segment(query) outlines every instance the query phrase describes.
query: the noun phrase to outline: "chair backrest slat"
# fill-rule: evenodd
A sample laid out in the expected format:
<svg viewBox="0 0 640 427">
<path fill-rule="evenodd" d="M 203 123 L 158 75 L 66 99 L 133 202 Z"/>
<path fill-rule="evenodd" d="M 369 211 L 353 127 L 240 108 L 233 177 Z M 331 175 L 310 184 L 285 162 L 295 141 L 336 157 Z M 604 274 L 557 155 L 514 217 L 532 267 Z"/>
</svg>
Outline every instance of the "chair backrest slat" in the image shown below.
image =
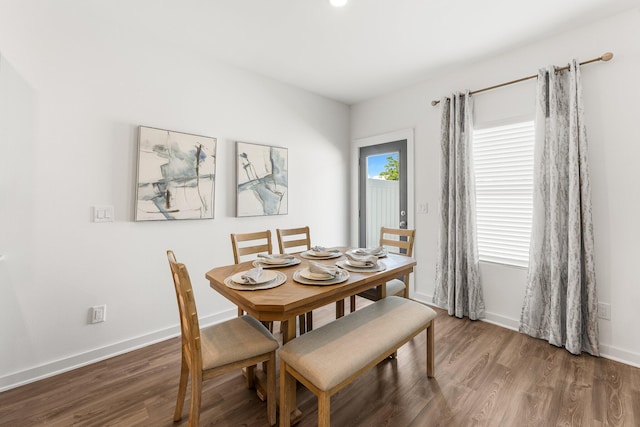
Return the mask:
<svg viewBox="0 0 640 427">
<path fill-rule="evenodd" d="M 289 229 L 277 229 L 276 232 L 278 240 L 279 250 L 281 254 L 285 254 L 285 249 L 296 248 L 304 248 L 307 250 L 311 249 L 310 230 L 308 226 Z"/>
<path fill-rule="evenodd" d="M 386 227 L 381 227 L 380 236 L 380 245 L 386 247 L 391 246 L 400 249 L 399 253 L 411 257 L 413 253 L 413 249 L 415 234 L 415 229 L 398 229 Z M 386 237 L 390 235 L 394 237 Z"/>
<path fill-rule="evenodd" d="M 237 264 L 241 262 L 241 257 L 247 255 L 262 253 L 272 254 L 272 239 L 270 230 L 265 230 L 265 231 L 246 233 L 234 233 L 230 234 L 234 258 L 234 263 Z"/>
</svg>

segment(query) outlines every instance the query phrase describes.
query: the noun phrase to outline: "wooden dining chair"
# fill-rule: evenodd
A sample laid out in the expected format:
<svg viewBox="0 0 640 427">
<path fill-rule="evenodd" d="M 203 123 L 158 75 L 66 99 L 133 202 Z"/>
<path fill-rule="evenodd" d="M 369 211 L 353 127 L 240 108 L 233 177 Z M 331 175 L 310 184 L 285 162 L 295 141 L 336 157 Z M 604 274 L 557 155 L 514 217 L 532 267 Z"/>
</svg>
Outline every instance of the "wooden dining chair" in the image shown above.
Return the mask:
<svg viewBox="0 0 640 427">
<path fill-rule="evenodd" d="M 394 249 L 391 252 L 411 257 L 413 256 L 413 248 L 415 236 L 415 229 L 401 229 L 385 227 L 381 227 L 379 245 L 385 247 L 388 251 L 390 247 Z M 408 274 L 401 279 L 393 279 L 386 283 L 386 295 L 394 295 L 401 296 L 405 298 L 409 298 L 409 285 L 410 275 Z M 379 301 L 380 297 L 376 288 L 372 288 L 358 294 L 360 296 L 373 301 Z M 350 311 L 353 312 L 356 308 L 356 299 L 353 295 L 350 299 Z"/>
<path fill-rule="evenodd" d="M 276 229 L 279 249 L 280 253 L 284 254 L 286 249 L 296 248 L 300 250 L 307 250 L 311 249 L 310 230 L 308 226 L 289 229 Z M 295 250 L 291 252 L 296 252 Z"/>
<path fill-rule="evenodd" d="M 248 259 L 246 256 L 262 253 L 273 254 L 272 235 L 270 230 L 256 232 L 244 233 L 231 233 L 231 237 L 234 259 L 234 263 L 238 264 L 243 261 Z M 304 333 L 307 327 L 304 315 L 299 315 L 299 327 L 300 335 Z M 273 333 L 273 322 L 264 322 L 265 326 Z M 242 309 L 238 307 L 238 316 L 242 316 L 244 313 Z"/>
<path fill-rule="evenodd" d="M 272 254 L 272 237 L 270 229 L 269 230 L 254 232 L 246 233 L 233 233 L 230 235 L 232 246 L 234 259 L 234 263 L 238 264 L 244 260 L 246 260 L 245 256 L 252 255 L 256 255 L 259 253 L 265 253 Z M 263 322 L 270 332 L 273 332 L 272 322 Z M 238 316 L 242 316 L 245 313 L 242 309 L 238 307 Z"/>
<path fill-rule="evenodd" d="M 259 253 L 265 253 L 272 254 L 272 237 L 270 229 L 263 231 L 239 234 L 235 233 L 231 233 L 231 239 L 235 264 L 239 263 L 243 260 L 242 257 L 249 255 L 256 255 Z"/>
<path fill-rule="evenodd" d="M 185 265 L 177 262 L 174 253 L 169 250 L 167 254 L 176 292 L 182 333 L 181 358 L 181 368 L 178 393 L 174 417 L 174 423 L 181 419 L 189 378 L 191 376 L 191 398 L 188 423 L 190 427 L 199 425 L 202 390 L 202 382 L 220 375 L 247 367 L 247 387 L 255 387 L 255 366 L 259 363 L 266 363 L 267 385 L 266 397 L 267 405 L 267 414 L 270 425 L 276 425 L 276 351 L 279 345 L 276 339 L 260 322 L 248 315 L 236 318 L 204 328 L 200 330 L 195 300 L 189 275 Z"/>
<path fill-rule="evenodd" d="M 302 250 L 307 250 L 311 249 L 310 230 L 308 226 L 303 227 L 286 229 L 276 229 L 276 233 L 278 241 L 279 251 L 282 254 L 286 254 L 285 250 L 289 249 L 289 252 L 298 252 Z M 311 331 L 313 328 L 313 312 L 309 311 L 303 316 L 299 316 L 299 327 L 301 336 L 305 332 Z"/>
</svg>

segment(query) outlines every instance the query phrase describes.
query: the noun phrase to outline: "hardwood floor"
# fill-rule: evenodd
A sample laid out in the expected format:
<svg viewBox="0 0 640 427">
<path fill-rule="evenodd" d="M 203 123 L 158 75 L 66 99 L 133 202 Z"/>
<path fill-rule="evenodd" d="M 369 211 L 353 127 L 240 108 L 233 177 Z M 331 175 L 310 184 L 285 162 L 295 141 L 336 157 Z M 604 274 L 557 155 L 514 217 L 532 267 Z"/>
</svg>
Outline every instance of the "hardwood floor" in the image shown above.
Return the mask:
<svg viewBox="0 0 640 427">
<path fill-rule="evenodd" d="M 604 359 L 587 356 L 574 356 L 543 341 L 486 323 L 451 318 L 440 310 L 435 323 L 436 343 L 436 377 L 428 381 L 425 371 L 425 335 L 421 334 L 399 350 L 397 359 L 387 360 L 332 397 L 332 426 L 640 426 L 640 369 Z M 187 403 L 182 421 L 174 424 L 172 418 L 177 391 L 179 368 L 179 339 L 175 338 L 158 344 L 12 390 L 0 394 L 0 426 L 187 426 Z M 202 425 L 229 426 L 267 426 L 266 404 L 258 399 L 255 392 L 247 388 L 239 371 L 208 381 L 204 385 L 201 417 Z M 304 387 L 298 387 L 298 403 L 304 415 L 298 426 L 314 426 L 318 417 L 316 398 Z M 318 327 L 334 318 L 334 306 L 314 311 L 314 325 Z M 358 298 L 358 307 L 371 302 Z"/>
</svg>

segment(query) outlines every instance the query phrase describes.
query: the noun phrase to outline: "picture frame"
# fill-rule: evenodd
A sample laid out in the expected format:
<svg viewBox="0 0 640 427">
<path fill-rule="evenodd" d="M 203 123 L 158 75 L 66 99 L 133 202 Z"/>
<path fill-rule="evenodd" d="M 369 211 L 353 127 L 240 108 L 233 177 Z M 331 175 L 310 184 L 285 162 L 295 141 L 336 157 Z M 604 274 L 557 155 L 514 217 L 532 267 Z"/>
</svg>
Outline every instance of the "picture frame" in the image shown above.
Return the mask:
<svg viewBox="0 0 640 427">
<path fill-rule="evenodd" d="M 138 155 L 135 212 L 135 221 L 164 221 L 190 219 L 214 219 L 214 211 L 217 138 L 143 126 L 139 126 L 138 139 Z"/>
<path fill-rule="evenodd" d="M 236 169 L 237 173 L 236 188 L 236 217 L 283 215 L 288 214 L 288 148 L 236 141 Z"/>
</svg>

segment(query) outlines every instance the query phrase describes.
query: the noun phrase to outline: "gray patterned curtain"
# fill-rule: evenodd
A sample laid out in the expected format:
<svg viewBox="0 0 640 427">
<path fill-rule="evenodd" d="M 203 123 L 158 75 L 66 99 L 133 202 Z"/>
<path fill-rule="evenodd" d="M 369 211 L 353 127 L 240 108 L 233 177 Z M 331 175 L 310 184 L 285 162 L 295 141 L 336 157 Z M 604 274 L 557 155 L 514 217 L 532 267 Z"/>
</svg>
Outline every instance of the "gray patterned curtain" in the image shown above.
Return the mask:
<svg viewBox="0 0 640 427">
<path fill-rule="evenodd" d="M 441 187 L 440 220 L 434 301 L 439 306 L 447 308 L 449 314 L 458 317 L 468 316 L 472 320 L 483 318 L 485 309 L 482 289 L 479 276 L 475 210 L 475 179 L 473 173 L 471 152 L 473 104 L 468 91 L 464 94 L 455 94 L 442 100 L 441 133 Z"/>
<path fill-rule="evenodd" d="M 591 196 L 587 158 L 586 130 L 583 117 L 581 81 L 579 65 L 574 59 L 568 71 L 557 72 L 552 68 L 539 70 L 537 97 L 533 224 L 527 285 L 521 320 L 520 331 L 534 337 L 544 339 L 557 346 L 563 346 L 574 355 L 585 351 L 599 356 L 596 285 L 594 263 L 594 245 L 591 209 Z"/>
</svg>

